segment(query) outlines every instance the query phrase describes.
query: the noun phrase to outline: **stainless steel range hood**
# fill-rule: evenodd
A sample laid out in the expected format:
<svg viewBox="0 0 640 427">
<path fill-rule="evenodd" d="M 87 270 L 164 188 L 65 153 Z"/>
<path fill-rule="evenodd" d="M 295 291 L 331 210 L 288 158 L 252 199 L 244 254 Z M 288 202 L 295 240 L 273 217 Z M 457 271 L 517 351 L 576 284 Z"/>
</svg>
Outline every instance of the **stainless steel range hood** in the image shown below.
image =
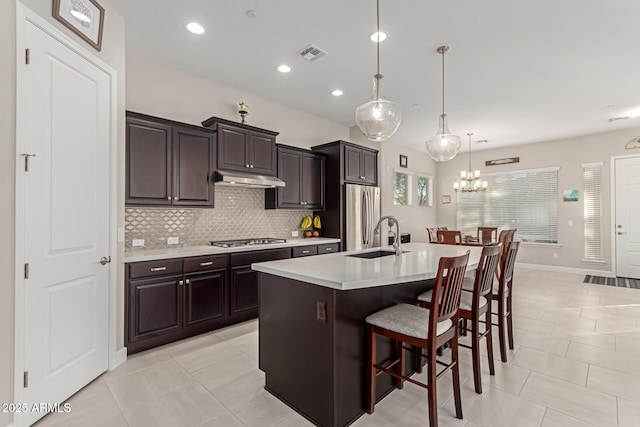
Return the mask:
<svg viewBox="0 0 640 427">
<path fill-rule="evenodd" d="M 215 175 L 215 185 L 219 185 L 236 186 L 254 188 L 264 188 L 285 187 L 286 183 L 276 177 L 250 174 L 241 172 L 224 170 L 218 170 Z"/>
</svg>

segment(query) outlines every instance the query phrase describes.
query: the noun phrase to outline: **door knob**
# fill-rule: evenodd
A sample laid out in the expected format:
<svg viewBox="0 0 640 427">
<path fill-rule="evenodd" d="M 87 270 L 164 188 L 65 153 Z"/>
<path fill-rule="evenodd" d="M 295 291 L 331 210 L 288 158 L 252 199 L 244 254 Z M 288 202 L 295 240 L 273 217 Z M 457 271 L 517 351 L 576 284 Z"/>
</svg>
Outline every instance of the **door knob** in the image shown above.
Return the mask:
<svg viewBox="0 0 640 427">
<path fill-rule="evenodd" d="M 617 232 L 618 235 L 629 234 L 626 232 L 619 232 L 621 231 Z"/>
<path fill-rule="evenodd" d="M 107 257 L 103 257 L 100 259 L 100 263 L 101 265 L 105 265 L 111 262 L 111 257 L 109 256 Z"/>
</svg>

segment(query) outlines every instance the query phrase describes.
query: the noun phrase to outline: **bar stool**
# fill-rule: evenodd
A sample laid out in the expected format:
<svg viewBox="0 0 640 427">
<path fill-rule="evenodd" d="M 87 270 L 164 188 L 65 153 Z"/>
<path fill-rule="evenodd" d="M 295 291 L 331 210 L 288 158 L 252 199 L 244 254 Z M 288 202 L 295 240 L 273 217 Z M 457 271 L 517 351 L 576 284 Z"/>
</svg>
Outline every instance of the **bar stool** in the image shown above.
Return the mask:
<svg viewBox="0 0 640 427">
<path fill-rule="evenodd" d="M 365 319 L 367 326 L 367 394 L 366 409 L 369 414 L 374 413 L 376 376 L 384 372 L 395 377 L 395 386 L 402 390 L 404 380 L 428 389 L 429 426 L 437 427 L 437 404 L 436 381 L 450 369 L 452 372 L 456 417 L 462 419 L 460 380 L 458 361 L 458 336 L 457 329 L 462 282 L 469 256 L 468 251 L 465 255 L 454 257 L 442 257 L 439 261 L 438 270 L 433 289 L 434 298 L 427 309 L 415 305 L 399 304 L 384 309 L 370 315 Z M 419 355 L 427 359 L 427 385 L 404 375 L 404 350 L 416 351 L 404 344 L 417 347 Z M 377 334 L 395 340 L 395 358 L 383 366 L 377 364 L 376 343 Z M 451 364 L 436 359 L 436 349 L 448 342 L 451 347 Z M 436 364 L 445 365 L 444 369 L 438 373 L 436 369 Z M 423 354 L 422 349 L 427 351 Z"/>
<path fill-rule="evenodd" d="M 502 246 L 498 245 L 484 246 L 476 272 L 474 280 L 466 276 L 464 281 L 473 280 L 473 292 L 462 292 L 459 312 L 462 328 L 471 332 L 471 346 L 463 344 L 458 345 L 472 350 L 472 357 L 475 389 L 476 393 L 481 394 L 482 390 L 479 347 L 481 338 L 486 338 L 487 351 L 488 355 L 490 374 L 495 375 L 493 352 L 490 303 L 493 284 L 493 275 L 501 256 Z M 426 307 L 431 301 L 433 293 L 431 290 L 418 296 L 419 303 Z M 484 315 L 485 331 L 480 331 L 481 316 Z M 471 321 L 471 329 L 467 328 L 467 320 Z"/>
<path fill-rule="evenodd" d="M 516 258 L 520 243 L 519 241 L 512 241 L 509 245 L 507 251 L 503 253 L 498 284 L 493 286 L 492 295 L 492 301 L 497 301 L 498 308 L 496 312 L 492 310 L 492 314 L 498 316 L 497 323 L 493 323 L 494 326 L 498 326 L 499 337 L 501 357 L 502 362 L 507 362 L 507 358 L 505 332 L 508 337 L 509 349 L 514 349 L 512 318 L 512 296 L 513 274 Z"/>
</svg>

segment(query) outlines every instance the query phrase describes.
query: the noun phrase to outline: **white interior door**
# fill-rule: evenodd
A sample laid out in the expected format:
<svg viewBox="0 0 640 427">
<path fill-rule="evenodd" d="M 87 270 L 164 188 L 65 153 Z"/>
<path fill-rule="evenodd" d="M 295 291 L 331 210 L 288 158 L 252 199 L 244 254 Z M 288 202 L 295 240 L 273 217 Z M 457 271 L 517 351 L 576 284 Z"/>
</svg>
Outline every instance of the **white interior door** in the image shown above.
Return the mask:
<svg viewBox="0 0 640 427">
<path fill-rule="evenodd" d="M 618 277 L 640 278 L 640 222 L 637 218 L 640 211 L 640 157 L 615 159 L 615 230 L 616 252 L 616 273 Z"/>
<path fill-rule="evenodd" d="M 23 201 L 24 223 L 24 259 L 29 267 L 28 277 L 24 281 L 24 369 L 28 374 L 28 384 L 22 396 L 25 403 L 60 403 L 108 369 L 108 306 L 109 267 L 99 262 L 109 254 L 110 140 L 110 80 L 105 72 L 27 20 L 25 31 L 25 43 L 30 52 L 29 64 L 20 69 L 23 87 L 21 132 L 23 136 L 19 149 L 28 155 L 28 171 L 24 171 L 26 160 L 20 163 Z M 28 424 L 45 414 L 34 412 L 25 417 Z"/>
</svg>

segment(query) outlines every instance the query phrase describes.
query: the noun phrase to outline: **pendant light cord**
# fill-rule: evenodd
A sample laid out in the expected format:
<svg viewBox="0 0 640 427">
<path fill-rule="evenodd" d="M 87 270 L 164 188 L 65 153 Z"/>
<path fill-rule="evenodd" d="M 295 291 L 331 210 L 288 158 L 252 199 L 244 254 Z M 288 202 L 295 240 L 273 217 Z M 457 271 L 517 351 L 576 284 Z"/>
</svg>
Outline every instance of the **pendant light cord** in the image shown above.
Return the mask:
<svg viewBox="0 0 640 427">
<path fill-rule="evenodd" d="M 469 137 L 469 158 L 468 162 L 469 164 L 468 169 L 470 173 L 472 171 L 471 166 L 471 137 L 473 134 L 474 133 L 469 133 L 467 134 Z"/>
<path fill-rule="evenodd" d="M 443 48 L 442 53 L 442 114 L 444 117 L 445 111 L 445 73 L 444 56 L 446 52 Z"/>
<path fill-rule="evenodd" d="M 377 80 L 376 89 L 376 99 L 379 99 L 380 72 L 380 13 L 379 0 L 376 0 L 377 8 L 376 7 L 377 23 L 377 72 L 376 76 Z"/>
</svg>

